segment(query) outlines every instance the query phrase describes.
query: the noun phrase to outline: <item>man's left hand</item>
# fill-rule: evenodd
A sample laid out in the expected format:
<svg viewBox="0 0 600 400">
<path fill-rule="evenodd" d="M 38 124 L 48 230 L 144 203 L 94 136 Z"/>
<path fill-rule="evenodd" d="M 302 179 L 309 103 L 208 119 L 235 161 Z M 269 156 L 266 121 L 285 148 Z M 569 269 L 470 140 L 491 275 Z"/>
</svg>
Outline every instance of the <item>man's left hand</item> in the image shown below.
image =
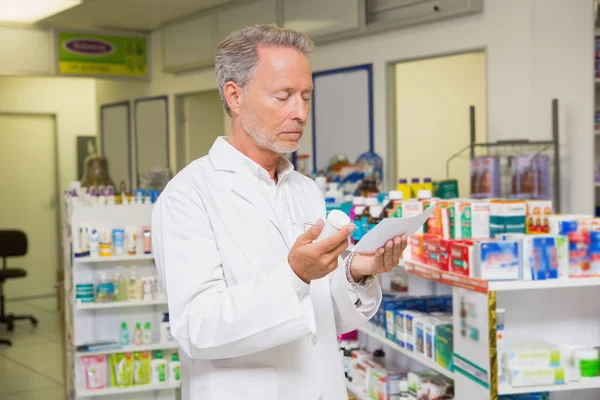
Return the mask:
<svg viewBox="0 0 600 400">
<path fill-rule="evenodd" d="M 406 235 L 402 235 L 386 242 L 385 246 L 379 249 L 374 253 L 367 253 L 357 252 L 352 261 L 351 268 L 352 276 L 355 282 L 358 282 L 366 276 L 374 275 L 386 272 L 390 272 L 394 267 L 398 265 L 404 251 L 407 246 L 407 239 Z"/>
</svg>

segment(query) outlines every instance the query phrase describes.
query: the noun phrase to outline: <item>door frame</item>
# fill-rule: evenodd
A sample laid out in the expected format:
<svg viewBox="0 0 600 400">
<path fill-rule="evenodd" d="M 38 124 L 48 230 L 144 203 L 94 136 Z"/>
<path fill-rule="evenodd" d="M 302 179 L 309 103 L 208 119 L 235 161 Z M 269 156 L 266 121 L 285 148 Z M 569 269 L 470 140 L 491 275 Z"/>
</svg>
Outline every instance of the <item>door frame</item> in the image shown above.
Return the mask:
<svg viewBox="0 0 600 400">
<path fill-rule="evenodd" d="M 61 232 L 61 217 L 60 184 L 59 144 L 57 120 L 57 113 L 21 112 L 10 112 L 0 111 L 0 117 L 6 116 L 19 117 L 50 117 L 53 122 L 53 150 L 55 154 L 54 166 L 55 186 L 55 194 L 54 198 L 55 208 L 55 229 L 57 240 L 59 247 L 57 250 L 57 272 L 63 270 L 63 255 L 61 250 L 64 246 L 63 239 Z M 19 297 L 11 298 L 10 301 L 32 299 L 30 295 L 25 297 Z M 56 293 L 50 293 L 46 295 L 35 296 L 35 298 L 42 297 L 54 296 Z"/>
<path fill-rule="evenodd" d="M 485 73 L 486 77 L 486 103 L 488 106 L 485 111 L 486 117 L 486 132 L 489 132 L 489 92 L 488 88 L 489 76 L 489 51 L 487 46 L 477 46 L 451 51 L 434 53 L 413 57 L 389 60 L 385 63 L 386 113 L 386 161 L 385 172 L 387 188 L 392 191 L 395 188 L 398 181 L 397 162 L 396 113 L 396 65 L 401 63 L 417 61 L 481 52 L 485 53 L 486 67 Z M 464 118 L 468 117 L 466 109 Z"/>
</svg>

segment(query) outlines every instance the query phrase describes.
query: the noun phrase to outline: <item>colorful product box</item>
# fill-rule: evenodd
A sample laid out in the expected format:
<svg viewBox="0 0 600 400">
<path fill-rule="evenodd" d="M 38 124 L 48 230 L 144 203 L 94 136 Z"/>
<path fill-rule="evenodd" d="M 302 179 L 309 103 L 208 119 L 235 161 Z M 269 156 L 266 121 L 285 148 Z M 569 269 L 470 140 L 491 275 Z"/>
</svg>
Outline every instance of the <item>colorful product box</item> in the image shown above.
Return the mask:
<svg viewBox="0 0 600 400">
<path fill-rule="evenodd" d="M 490 202 L 490 237 L 495 238 L 498 234 L 515 233 L 526 233 L 526 203 L 523 201 L 515 201 L 495 200 Z"/>
<path fill-rule="evenodd" d="M 448 218 L 448 225 L 449 234 L 448 238 L 453 239 L 462 239 L 461 220 L 462 216 L 460 207 L 461 201 L 459 200 L 445 200 L 444 203 L 447 210 Z"/>
<path fill-rule="evenodd" d="M 508 241 L 484 241 L 475 243 L 473 263 L 476 268 L 475 276 L 485 280 L 518 280 L 520 275 L 520 246 L 518 241 L 514 240 Z"/>
<path fill-rule="evenodd" d="M 446 296 L 442 297 L 436 296 L 432 296 L 430 297 L 426 297 L 422 298 L 424 302 L 424 312 L 431 314 L 432 313 L 441 312 L 445 312 L 446 308 L 446 305 L 448 297 L 451 298 L 451 296 Z"/>
<path fill-rule="evenodd" d="M 476 198 L 495 198 L 501 196 L 501 182 L 500 161 L 497 157 L 489 156 L 485 156 L 472 159 L 471 166 L 471 197 Z"/>
<path fill-rule="evenodd" d="M 386 369 L 382 368 L 370 368 L 367 372 L 367 391 L 370 397 L 374 399 L 378 398 L 378 394 L 380 387 L 380 379 L 385 379 L 389 373 Z"/>
<path fill-rule="evenodd" d="M 472 268 L 473 262 L 473 256 L 474 246 L 473 242 L 463 241 L 450 243 L 450 256 L 449 271 L 458 274 L 469 277 L 474 275 L 474 268 Z"/>
<path fill-rule="evenodd" d="M 445 239 L 441 238 L 440 241 L 439 251 L 438 264 L 438 269 L 445 271 L 449 271 L 450 255 L 450 246 L 453 241 L 449 239 Z"/>
<path fill-rule="evenodd" d="M 436 342 L 435 349 L 436 355 L 435 360 L 437 364 L 453 372 L 453 325 L 450 323 L 436 326 Z"/>
<path fill-rule="evenodd" d="M 551 368 L 550 366 L 545 368 L 509 368 L 507 372 L 509 384 L 513 387 L 540 386 L 563 384 L 565 383 L 565 369 L 562 367 Z"/>
<path fill-rule="evenodd" d="M 487 201 L 478 201 L 462 201 L 460 204 L 461 232 L 461 239 L 484 238 L 490 238 L 490 203 Z"/>
<path fill-rule="evenodd" d="M 423 242 L 423 262 L 428 265 L 438 269 L 439 266 L 440 239 L 441 238 L 429 234 L 425 234 Z"/>
<path fill-rule="evenodd" d="M 429 359 L 435 362 L 436 360 L 436 354 L 437 338 L 436 333 L 437 327 L 442 326 L 447 326 L 448 322 L 444 320 L 434 317 L 432 317 L 425 325 L 425 344 L 424 355 Z"/>
<path fill-rule="evenodd" d="M 511 162 L 511 198 L 520 199 L 525 199 L 548 200 L 550 197 L 550 161 L 547 155 L 537 154 L 525 154 L 512 157 Z"/>
<path fill-rule="evenodd" d="M 550 234 L 550 223 L 548 218 L 552 213 L 552 201 L 526 201 L 526 234 Z"/>
<path fill-rule="evenodd" d="M 420 234 L 417 234 L 410 236 L 409 241 L 411 253 L 411 259 L 418 262 L 423 262 L 424 258 L 423 257 L 424 235 Z"/>
<path fill-rule="evenodd" d="M 567 235 L 569 242 L 569 265 L 570 267 L 569 276 L 589 276 L 594 274 L 591 268 L 590 258 L 588 252 L 590 244 L 590 233 L 586 231 L 579 231 L 575 232 L 571 232 Z"/>
<path fill-rule="evenodd" d="M 424 311 L 424 300 L 420 298 L 408 298 L 397 299 L 389 301 L 384 304 L 385 316 L 385 325 L 386 337 L 392 341 L 396 341 L 396 311 L 402 309 Z"/>
<path fill-rule="evenodd" d="M 520 280 L 539 280 L 565 278 L 569 277 L 569 267 L 568 238 L 563 236 L 545 235 L 531 235 L 510 234 L 501 236 L 502 240 L 519 240 L 521 249 L 521 267 Z"/>
<path fill-rule="evenodd" d="M 416 324 L 419 319 L 429 317 L 422 312 L 416 311 L 407 311 L 403 313 L 404 323 L 404 332 L 405 336 L 404 341 L 405 348 L 410 351 L 415 351 L 417 333 L 416 330 Z"/>
<path fill-rule="evenodd" d="M 384 380 L 380 379 L 380 391 L 378 395 L 377 399 L 388 400 L 399 400 L 408 398 L 408 389 L 407 384 L 403 385 L 401 382 L 407 380 L 407 375 L 403 373 L 390 373 Z"/>
</svg>

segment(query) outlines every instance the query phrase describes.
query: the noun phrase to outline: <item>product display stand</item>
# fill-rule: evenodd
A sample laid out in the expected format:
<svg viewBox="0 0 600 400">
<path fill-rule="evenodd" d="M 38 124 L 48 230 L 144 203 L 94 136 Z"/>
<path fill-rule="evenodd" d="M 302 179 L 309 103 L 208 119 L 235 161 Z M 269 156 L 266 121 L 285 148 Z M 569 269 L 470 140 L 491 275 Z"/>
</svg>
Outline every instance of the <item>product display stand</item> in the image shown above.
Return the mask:
<svg viewBox="0 0 600 400">
<path fill-rule="evenodd" d="M 116 267 L 121 267 L 127 277 L 130 270 L 134 266 L 139 277 L 155 276 L 157 273 L 152 254 L 144 254 L 142 235 L 138 233 L 137 251 L 135 255 L 120 255 L 93 257 L 74 257 L 72 232 L 77 232 L 78 227 L 85 225 L 100 230 L 131 226 L 138 227 L 150 225 L 152 204 L 113 205 L 107 206 L 79 206 L 72 209 L 67 203 L 64 228 L 65 236 L 65 243 L 70 243 L 65 250 L 65 284 L 67 361 L 66 366 L 68 399 L 74 399 L 106 396 L 111 399 L 146 399 L 173 400 L 180 384 L 171 382 L 124 387 L 110 387 L 110 373 L 107 371 L 106 388 L 87 390 L 81 360 L 83 356 L 105 355 L 117 353 L 162 351 L 166 360 L 170 360 L 173 352 L 178 350 L 175 342 L 159 343 L 159 329 L 164 313 L 168 312 L 166 300 L 162 298 L 147 300 L 132 300 L 105 302 L 80 303 L 76 298 L 75 288 L 77 284 L 87 284 L 95 282 L 100 271 L 114 272 Z M 150 321 L 152 329 L 152 343 L 143 345 L 132 344 L 116 349 L 104 349 L 97 351 L 76 351 L 77 346 L 93 342 L 110 341 L 119 342 L 121 323 L 127 324 L 131 337 L 136 323 L 144 324 Z"/>
<path fill-rule="evenodd" d="M 504 281 L 490 282 L 441 271 L 419 262 L 404 260 L 401 265 L 409 275 L 409 295 L 430 294 L 438 295 L 451 293 L 453 298 L 454 372 L 445 370 L 431 361 L 404 349 L 388 339 L 370 323 L 359 329 L 361 342 L 366 343 L 369 351 L 384 345 L 387 357 L 393 357 L 396 364 L 410 362 L 413 370 L 433 370 L 454 380 L 455 399 L 497 400 L 498 396 L 515 394 L 549 392 L 552 400 L 596 400 L 600 398 L 600 377 L 554 385 L 522 387 L 512 387 L 499 376 L 498 356 L 509 342 L 523 340 L 543 340 L 563 345 L 578 345 L 593 347 L 600 345 L 600 303 L 595 301 L 600 285 L 600 278 L 569 278 L 538 281 Z M 505 309 L 503 342 L 497 343 L 496 309 Z M 349 383 L 347 389 L 360 398 L 364 395 Z M 414 367 L 415 362 L 422 365 Z"/>
</svg>

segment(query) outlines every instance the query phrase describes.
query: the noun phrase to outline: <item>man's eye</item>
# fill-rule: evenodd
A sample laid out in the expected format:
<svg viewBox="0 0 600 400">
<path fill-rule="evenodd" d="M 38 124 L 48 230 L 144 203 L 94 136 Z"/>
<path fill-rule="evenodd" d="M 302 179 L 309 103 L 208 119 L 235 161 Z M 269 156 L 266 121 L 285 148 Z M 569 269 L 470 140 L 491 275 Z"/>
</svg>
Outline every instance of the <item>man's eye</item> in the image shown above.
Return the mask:
<svg viewBox="0 0 600 400">
<path fill-rule="evenodd" d="M 289 96 L 277 96 L 276 98 L 281 101 L 285 101 L 289 99 Z"/>
</svg>

